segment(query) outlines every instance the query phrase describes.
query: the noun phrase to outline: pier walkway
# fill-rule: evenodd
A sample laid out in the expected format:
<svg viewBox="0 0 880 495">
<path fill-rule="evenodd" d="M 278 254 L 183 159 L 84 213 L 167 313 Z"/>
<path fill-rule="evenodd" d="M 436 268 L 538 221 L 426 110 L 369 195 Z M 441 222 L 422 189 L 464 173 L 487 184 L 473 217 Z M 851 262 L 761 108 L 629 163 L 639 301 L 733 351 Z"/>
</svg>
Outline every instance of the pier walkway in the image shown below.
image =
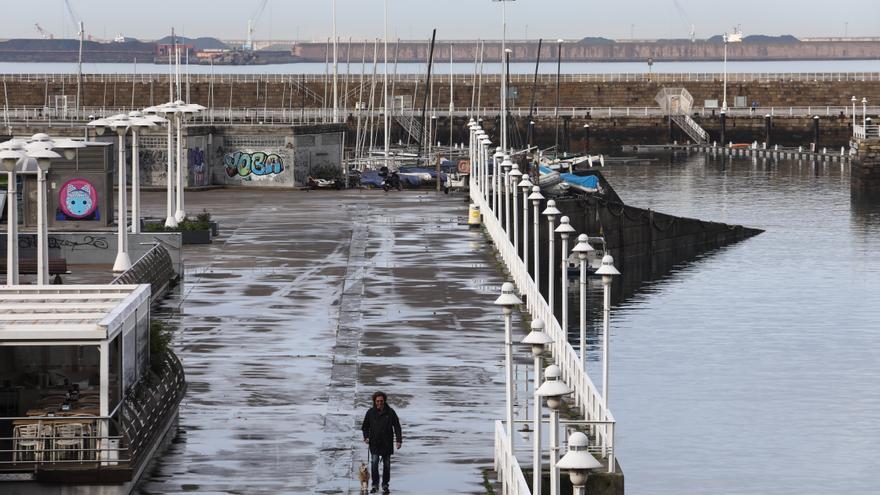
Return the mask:
<svg viewBox="0 0 880 495">
<path fill-rule="evenodd" d="M 141 493 L 360 493 L 355 468 L 368 457 L 358 429 L 373 390 L 384 389 L 403 422 L 404 443 L 392 467 L 392 490 L 397 493 L 484 493 L 483 470 L 492 468 L 495 421 L 504 412 L 503 319 L 494 303 L 503 277 L 482 232 L 458 224 L 467 207 L 462 196 L 437 196 L 431 192 L 384 193 L 375 191 L 323 192 L 224 190 L 187 193 L 187 207 L 192 214 L 207 208 L 220 223 L 221 235 L 211 246 L 185 246 L 186 277 L 182 285 L 154 314 L 174 328 L 174 346 L 187 372 L 189 391 L 181 407 L 179 435 L 140 486 Z M 163 193 L 146 193 L 143 200 L 155 217 L 162 213 Z"/>
</svg>

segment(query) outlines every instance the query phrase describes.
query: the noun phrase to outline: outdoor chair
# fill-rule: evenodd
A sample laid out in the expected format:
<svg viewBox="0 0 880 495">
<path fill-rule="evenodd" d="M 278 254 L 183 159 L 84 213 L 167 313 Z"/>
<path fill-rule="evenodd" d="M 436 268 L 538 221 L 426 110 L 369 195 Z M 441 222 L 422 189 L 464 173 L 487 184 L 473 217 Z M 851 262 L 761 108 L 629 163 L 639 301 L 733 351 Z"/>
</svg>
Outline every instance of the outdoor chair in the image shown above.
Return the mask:
<svg viewBox="0 0 880 495">
<path fill-rule="evenodd" d="M 79 461 L 83 461 L 84 437 L 84 429 L 83 424 L 77 423 L 56 425 L 54 433 L 53 452 L 52 460 L 67 460 L 62 458 L 62 455 L 67 454 L 66 450 L 74 450 Z"/>
<path fill-rule="evenodd" d="M 28 424 L 15 426 L 13 432 L 13 463 L 22 462 L 27 462 L 25 455 L 29 452 L 33 452 L 33 462 L 41 462 L 44 448 L 44 439 L 40 432 L 40 425 L 36 424 Z M 42 427 L 44 433 L 51 431 L 51 427 L 44 425 Z"/>
</svg>

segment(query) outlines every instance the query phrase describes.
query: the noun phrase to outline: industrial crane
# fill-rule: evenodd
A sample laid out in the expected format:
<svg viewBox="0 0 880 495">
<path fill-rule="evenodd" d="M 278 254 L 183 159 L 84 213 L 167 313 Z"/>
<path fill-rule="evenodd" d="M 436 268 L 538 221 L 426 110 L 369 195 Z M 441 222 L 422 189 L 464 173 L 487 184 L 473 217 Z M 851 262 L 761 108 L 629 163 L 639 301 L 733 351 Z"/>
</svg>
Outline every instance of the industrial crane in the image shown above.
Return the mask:
<svg viewBox="0 0 880 495">
<path fill-rule="evenodd" d="M 35 23 L 35 28 L 40 35 L 41 35 L 42 39 L 54 39 L 54 35 L 45 30 L 37 23 Z"/>
<path fill-rule="evenodd" d="M 259 0 L 257 7 L 253 13 L 248 20 L 247 33 L 247 39 L 244 48 L 248 50 L 253 50 L 253 33 L 254 27 L 256 23 L 259 19 L 266 7 L 268 0 Z"/>
<path fill-rule="evenodd" d="M 677 0 L 673 0 L 673 2 L 679 15 L 689 28 L 689 35 L 691 42 L 695 42 L 695 25 L 691 21 L 689 17 L 686 12 Z"/>
</svg>

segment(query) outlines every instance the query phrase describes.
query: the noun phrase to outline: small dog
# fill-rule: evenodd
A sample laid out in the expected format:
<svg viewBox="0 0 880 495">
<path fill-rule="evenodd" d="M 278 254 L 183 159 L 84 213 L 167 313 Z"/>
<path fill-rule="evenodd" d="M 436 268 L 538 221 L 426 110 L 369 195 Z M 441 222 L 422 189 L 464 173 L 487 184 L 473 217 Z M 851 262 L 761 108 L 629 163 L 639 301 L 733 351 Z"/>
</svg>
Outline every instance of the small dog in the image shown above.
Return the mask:
<svg viewBox="0 0 880 495">
<path fill-rule="evenodd" d="M 370 473 L 365 463 L 363 461 L 359 468 L 359 478 L 361 487 L 361 491 L 366 493 L 368 489 L 369 485 L 370 477 Z"/>
</svg>

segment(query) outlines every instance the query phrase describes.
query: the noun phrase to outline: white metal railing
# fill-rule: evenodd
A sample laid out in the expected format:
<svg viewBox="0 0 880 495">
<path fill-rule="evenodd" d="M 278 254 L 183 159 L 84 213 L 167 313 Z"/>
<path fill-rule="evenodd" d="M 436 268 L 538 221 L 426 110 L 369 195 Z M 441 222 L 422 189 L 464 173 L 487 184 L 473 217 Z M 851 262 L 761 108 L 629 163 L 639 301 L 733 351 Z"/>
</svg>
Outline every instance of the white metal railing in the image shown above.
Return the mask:
<svg viewBox="0 0 880 495">
<path fill-rule="evenodd" d="M 709 136 L 707 132 L 688 115 L 684 114 L 673 115 L 672 120 L 695 142 L 699 144 L 705 143 L 709 141 Z"/>
<path fill-rule="evenodd" d="M 214 106 L 188 120 L 188 125 L 211 124 L 307 124 L 332 122 L 332 109 L 326 107 L 296 108 L 253 107 L 249 108 Z M 85 123 L 95 117 L 102 117 L 141 109 L 127 106 L 84 107 L 77 111 L 74 107 L 60 108 L 41 106 L 18 106 L 0 109 L 0 124 L 43 123 L 58 125 L 73 125 Z M 851 106 L 803 106 L 799 107 L 770 107 L 728 108 L 727 117 L 743 117 L 762 118 L 766 114 L 776 118 L 824 116 L 831 117 L 852 117 Z M 661 107 L 560 107 L 558 116 L 591 119 L 631 117 L 657 118 L 666 116 Z M 395 119 L 402 123 L 408 120 L 415 124 L 414 132 L 421 128 L 421 109 L 406 108 L 393 110 Z M 500 107 L 483 107 L 479 109 L 464 108 L 454 111 L 453 116 L 457 118 L 474 116 L 493 117 L 500 114 Z M 532 118 L 550 118 L 558 115 L 553 107 L 535 107 Z M 719 109 L 693 107 L 692 114 L 704 118 L 718 115 Z M 514 107 L 508 109 L 511 116 L 524 118 L 529 115 L 529 107 Z M 429 109 L 427 115 L 436 115 L 445 119 L 449 114 L 448 109 Z M 338 111 L 342 117 L 367 111 L 344 107 Z M 880 106 L 866 108 L 869 115 L 880 115 Z M 385 110 L 380 106 L 373 111 L 380 116 Z M 862 109 L 857 109 L 856 116 L 861 117 Z"/>
<path fill-rule="evenodd" d="M 529 485 L 524 476 L 520 465 L 510 446 L 510 441 L 506 433 L 503 421 L 497 420 L 495 424 L 494 468 L 498 476 L 506 489 L 505 493 L 509 495 L 527 495 L 532 493 Z"/>
<path fill-rule="evenodd" d="M 478 186 L 478 174 L 471 174 L 470 199 L 479 207 L 485 228 L 504 262 L 513 281 L 520 293 L 526 297 L 526 307 L 533 318 L 541 318 L 545 323 L 545 331 L 554 341 L 549 347 L 552 353 L 554 361 L 562 370 L 563 378 L 574 391 L 574 399 L 584 419 L 604 422 L 604 427 L 594 428 L 592 432 L 606 459 L 609 472 L 614 472 L 615 466 L 614 435 L 614 417 L 605 405 L 604 399 L 583 367 L 576 351 L 569 342 L 567 333 L 563 330 L 553 311 L 529 273 L 527 268 L 487 199 L 483 197 Z"/>
<path fill-rule="evenodd" d="M 880 125 L 855 125 L 853 131 L 853 136 L 858 139 L 880 138 Z"/>
<path fill-rule="evenodd" d="M 667 83 L 692 82 L 722 82 L 723 73 L 695 73 L 623 73 L 561 74 L 558 79 L 562 82 L 584 83 L 607 82 L 644 82 Z M 779 73 L 746 73 L 728 72 L 727 77 L 728 82 L 871 82 L 880 81 L 880 72 L 801 72 Z M 191 74 L 187 76 L 190 83 L 255 83 L 325 83 L 333 77 L 328 74 L 261 74 L 257 73 L 243 74 L 216 73 L 212 74 Z M 83 74 L 82 82 L 117 83 L 167 84 L 169 77 L 168 73 L 108 73 L 104 74 Z M 0 74 L 0 82 L 42 82 L 72 84 L 77 84 L 77 75 L 72 73 L 37 74 L 33 73 L 16 73 L 12 74 Z M 425 75 L 417 73 L 391 75 L 395 82 L 413 82 L 425 80 Z M 531 84 L 535 75 L 530 74 L 510 74 L 510 83 L 515 84 Z M 453 79 L 456 84 L 469 84 L 473 82 L 473 74 L 454 74 Z M 486 84 L 498 84 L 501 80 L 500 74 L 483 74 L 482 82 Z M 346 76 L 350 82 L 358 82 L 363 79 L 372 80 L 372 74 L 351 74 Z M 538 81 L 542 83 L 555 83 L 557 74 L 538 74 Z M 448 81 L 448 76 L 444 76 L 443 85 Z M 377 75 L 378 80 L 383 76 Z"/>
</svg>

